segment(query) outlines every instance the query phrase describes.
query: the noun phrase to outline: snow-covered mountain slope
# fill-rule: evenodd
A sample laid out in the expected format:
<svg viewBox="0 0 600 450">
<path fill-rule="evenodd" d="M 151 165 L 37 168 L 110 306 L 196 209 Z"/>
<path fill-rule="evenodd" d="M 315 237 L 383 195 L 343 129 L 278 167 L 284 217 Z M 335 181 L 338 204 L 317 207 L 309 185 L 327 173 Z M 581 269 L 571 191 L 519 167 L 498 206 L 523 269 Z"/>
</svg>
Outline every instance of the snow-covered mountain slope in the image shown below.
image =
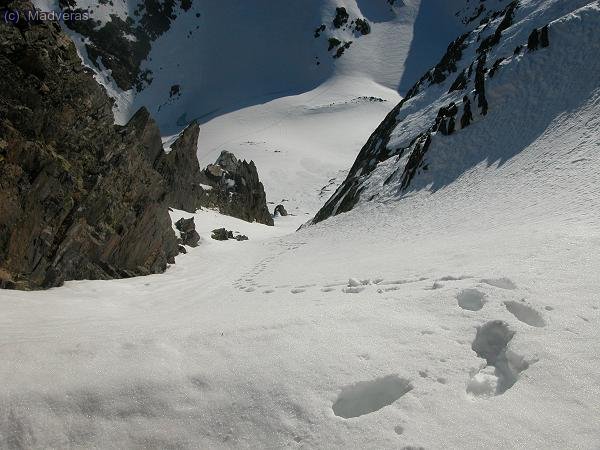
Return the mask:
<svg viewBox="0 0 600 450">
<path fill-rule="evenodd" d="M 537 161 L 549 152 L 540 142 L 557 126 L 569 126 L 571 139 L 581 141 L 581 147 L 574 151 L 585 153 L 596 146 L 590 126 L 582 122 L 572 113 L 593 100 L 600 86 L 599 66 L 598 1 L 537 1 L 509 2 L 494 19 L 455 40 L 440 63 L 423 77 L 373 134 L 361 151 L 344 183 L 318 214 L 317 221 L 350 209 L 358 202 L 398 199 L 420 189 L 435 191 L 451 184 L 474 169 L 481 177 L 493 177 L 515 159 Z M 522 177 L 531 177 L 531 173 L 522 173 Z"/>
<path fill-rule="evenodd" d="M 231 151 L 239 157 L 255 161 L 270 204 L 283 203 L 291 214 L 296 214 L 298 227 L 305 222 L 320 208 L 346 176 L 346 170 L 366 138 L 399 99 L 397 93 L 374 82 L 360 78 L 346 78 L 328 82 L 307 93 L 277 99 L 262 105 L 253 106 L 216 117 L 203 125 L 200 133 L 198 154 L 201 165 L 213 162 L 223 150 Z"/>
<path fill-rule="evenodd" d="M 93 12 L 94 27 L 72 24 L 70 32 L 78 46 L 82 57 L 97 73 L 97 78 L 116 100 L 116 120 L 123 124 L 140 106 L 146 106 L 158 123 L 167 143 L 193 118 L 201 122 L 198 156 L 203 164 L 213 163 L 221 150 L 230 150 L 243 159 L 254 159 L 270 200 L 276 203 L 286 199 L 295 213 L 312 216 L 344 177 L 347 168 L 368 136 L 412 84 L 415 78 L 439 59 L 449 41 L 476 23 L 465 23 L 477 8 L 462 0 L 374 0 L 238 1 L 224 2 L 208 0 L 147 2 L 139 0 L 108 2 L 75 0 L 74 7 Z M 36 0 L 37 5 L 45 9 L 60 8 L 56 0 Z M 357 19 L 366 21 L 369 30 L 357 30 Z M 350 46 L 337 58 L 337 52 L 349 42 Z"/>
<path fill-rule="evenodd" d="M 599 154 L 597 150 L 598 96 L 565 114 L 590 127 L 587 143 L 572 135 L 573 120 L 559 123 L 536 143 L 544 157 L 515 159 L 496 170 L 496 177 L 476 170 L 430 196 L 423 190 L 398 202 L 360 202 L 354 210 L 291 234 L 294 217 L 279 218 L 273 228 L 199 211 L 195 216 L 203 240 L 164 274 L 127 280 L 67 282 L 64 287 L 44 292 L 1 291 L 0 342 L 0 446 L 28 448 L 174 448 L 420 448 L 476 449 L 481 448 L 596 448 L 600 438 L 597 421 L 600 404 L 600 299 L 598 295 L 599 199 L 597 195 Z M 211 241 L 210 230 L 222 226 L 248 235 L 249 242 Z M 175 210 L 174 219 L 191 216 Z"/>
<path fill-rule="evenodd" d="M 203 210 L 193 215 L 203 241 L 163 274 L 125 280 L 67 282 L 64 287 L 42 292 L 0 291 L 0 448 L 436 448 L 463 449 L 495 448 L 596 449 L 600 440 L 600 302 L 598 281 L 600 238 L 600 178 L 598 32 L 600 5 L 597 1 L 521 1 L 513 19 L 487 57 L 488 69 L 498 56 L 509 56 L 484 82 L 488 111 L 484 117 L 471 96 L 473 122 L 449 135 L 433 134 L 425 158 L 428 170 L 414 173 L 406 190 L 401 190 L 406 160 L 392 156 L 376 165 L 362 181 L 364 190 L 351 210 L 292 233 L 302 216 L 276 218 L 274 227 L 248 223 Z M 281 176 L 279 196 L 286 196 L 282 181 L 289 181 L 309 210 L 315 198 L 300 191 L 301 178 L 342 169 L 303 160 L 303 154 L 342 162 L 345 142 L 356 143 L 366 122 L 381 114 L 396 94 L 379 85 L 337 76 L 314 91 L 325 95 L 313 99 L 310 92 L 227 113 L 204 124 L 205 151 L 227 149 L 275 163 L 261 177 Z M 446 93 L 456 77 L 475 57 L 475 49 L 504 19 L 497 15 L 476 44 L 468 45 L 450 78 L 431 87 L 426 79 L 412 98 L 390 117 L 389 147 L 395 151 L 434 123 L 440 107 L 458 99 L 461 120 L 463 92 Z M 549 24 L 549 46 L 513 55 L 515 46 L 525 44 L 532 29 Z M 222 226 L 249 236 L 249 241 L 213 241 L 210 230 Z M 470 1 L 462 19 L 476 16 L 480 3 Z M 352 100 L 369 93 L 389 102 Z M 286 159 L 275 159 L 277 149 L 288 152 Z M 175 220 L 192 214 L 172 211 Z M 384 149 L 375 138 L 370 149 Z M 313 143 L 309 153 L 301 142 Z"/>
<path fill-rule="evenodd" d="M 309 0 L 301 2 L 273 2 L 269 0 L 220 2 L 207 0 L 182 1 L 178 0 L 99 2 L 88 0 L 70 0 L 69 5 L 91 13 L 93 26 L 74 23 L 68 25 L 86 36 L 81 46 L 82 55 L 96 69 L 118 62 L 131 67 L 135 79 L 108 70 L 98 76 L 102 84 L 117 85 L 129 95 L 118 96 L 119 110 L 123 121 L 141 106 L 146 106 L 165 133 L 177 130 L 194 118 L 204 121 L 217 115 L 271 99 L 309 91 L 336 75 L 363 76 L 389 88 L 404 90 L 413 83 L 404 81 L 422 72 L 440 56 L 441 49 L 465 26 L 460 20 L 467 12 L 454 16 L 464 4 L 464 0 L 422 2 L 418 0 L 390 2 L 386 0 Z M 44 9 L 59 9 L 57 0 L 37 0 L 35 4 Z M 366 22 L 367 30 L 357 31 L 356 19 Z M 334 57 L 346 42 L 352 42 L 340 57 Z M 146 43 L 140 50 L 133 44 Z"/>
</svg>

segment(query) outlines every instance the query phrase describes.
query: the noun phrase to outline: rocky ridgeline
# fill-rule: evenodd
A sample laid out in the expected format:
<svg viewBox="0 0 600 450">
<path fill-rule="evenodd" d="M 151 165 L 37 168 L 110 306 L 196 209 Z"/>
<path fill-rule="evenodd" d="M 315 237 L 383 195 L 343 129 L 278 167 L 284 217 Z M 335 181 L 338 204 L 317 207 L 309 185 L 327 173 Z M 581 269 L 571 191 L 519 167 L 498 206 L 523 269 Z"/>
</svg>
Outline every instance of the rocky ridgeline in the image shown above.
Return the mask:
<svg viewBox="0 0 600 450">
<path fill-rule="evenodd" d="M 178 241 L 172 228 L 168 210 L 169 206 L 193 212 L 200 206 L 212 206 L 246 220 L 273 224 L 266 206 L 265 195 L 253 163 L 227 161 L 220 178 L 210 177 L 200 170 L 196 156 L 198 124 L 191 124 L 173 145 L 170 153 L 164 153 L 158 127 L 143 108 L 124 126 L 115 126 L 111 100 L 89 71 L 83 67 L 72 42 L 55 23 L 32 23 L 21 21 L 15 25 L 0 23 L 0 287 L 30 289 L 60 286 L 65 280 L 120 278 L 162 272 L 178 253 Z M 30 2 L 14 1 L 8 7 L 24 10 L 32 9 Z"/>
<path fill-rule="evenodd" d="M 449 44 L 439 63 L 423 75 L 407 93 L 400 103 L 389 113 L 362 148 L 346 179 L 316 215 L 312 222 L 319 222 L 331 216 L 351 210 L 359 201 L 364 183 L 379 163 L 393 157 L 406 159 L 406 164 L 400 164 L 397 170 L 385 180 L 384 185 L 394 181 L 398 181 L 400 193 L 406 191 L 417 174 L 429 170 L 425 159 L 434 135 L 449 135 L 468 127 L 475 119 L 480 120 L 486 116 L 490 107 L 486 94 L 486 82 L 500 70 L 503 62 L 509 55 L 495 59 L 493 63 L 489 64 L 489 55 L 500 42 L 505 31 L 512 26 L 519 2 L 514 0 L 497 11 L 481 10 L 477 17 L 484 16 L 478 27 L 460 36 Z M 389 145 L 393 131 L 401 123 L 404 109 L 415 98 L 432 86 L 443 85 L 439 95 L 455 99 L 439 106 L 437 116 L 425 130 L 417 129 L 407 145 L 397 148 Z M 519 44 L 512 54 L 528 53 L 550 45 L 548 24 L 540 29 L 533 28 L 526 44 L 527 51 Z M 470 61 L 464 61 L 464 54 L 468 48 L 476 57 Z M 436 98 L 432 98 L 431 105 L 437 102 Z"/>
</svg>

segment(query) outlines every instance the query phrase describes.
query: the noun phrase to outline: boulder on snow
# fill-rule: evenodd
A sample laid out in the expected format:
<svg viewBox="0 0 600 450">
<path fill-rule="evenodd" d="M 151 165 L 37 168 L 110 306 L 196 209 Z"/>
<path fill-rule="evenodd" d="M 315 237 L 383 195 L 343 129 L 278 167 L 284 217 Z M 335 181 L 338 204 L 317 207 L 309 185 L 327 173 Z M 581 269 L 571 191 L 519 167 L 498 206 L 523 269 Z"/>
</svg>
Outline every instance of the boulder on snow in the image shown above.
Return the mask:
<svg viewBox="0 0 600 450">
<path fill-rule="evenodd" d="M 273 219 L 267 206 L 264 188 L 258 177 L 258 173 L 253 161 L 247 162 L 236 158 L 231 152 L 223 151 L 214 164 L 207 166 L 201 173 L 199 183 L 210 186 L 211 191 L 205 191 L 206 199 L 206 206 L 218 208 L 221 213 L 242 219 L 250 222 L 254 221 L 268 225 L 273 225 Z"/>
<path fill-rule="evenodd" d="M 245 235 L 238 234 L 234 236 L 234 232 L 227 230 L 224 228 L 220 228 L 212 231 L 212 236 L 211 234 L 212 239 L 223 241 L 231 239 L 235 240 L 240 241 L 248 240 L 248 237 Z"/>
<path fill-rule="evenodd" d="M 212 231 L 211 239 L 217 240 L 224 241 L 229 239 L 230 237 L 233 238 L 233 233 L 230 231 L 228 231 L 224 228 L 220 228 Z"/>
<path fill-rule="evenodd" d="M 283 217 L 288 215 L 287 211 L 286 210 L 282 204 L 279 204 L 275 207 L 274 212 L 274 216 L 281 216 Z"/>
<path fill-rule="evenodd" d="M 184 219 L 186 218 L 182 218 L 175 223 L 176 229 L 180 231 L 181 241 L 182 244 L 187 245 L 191 247 L 197 247 L 200 237 L 195 228 L 194 218 Z"/>
</svg>

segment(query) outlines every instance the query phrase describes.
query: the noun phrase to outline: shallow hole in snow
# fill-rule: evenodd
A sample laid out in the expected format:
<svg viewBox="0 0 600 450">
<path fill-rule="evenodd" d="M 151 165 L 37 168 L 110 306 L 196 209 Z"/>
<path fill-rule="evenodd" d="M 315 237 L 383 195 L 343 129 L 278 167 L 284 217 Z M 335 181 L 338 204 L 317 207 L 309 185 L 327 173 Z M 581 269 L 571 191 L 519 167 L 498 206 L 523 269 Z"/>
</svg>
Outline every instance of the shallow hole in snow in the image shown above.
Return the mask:
<svg viewBox="0 0 600 450">
<path fill-rule="evenodd" d="M 458 305 L 463 309 L 474 311 L 478 311 L 482 309 L 484 305 L 485 301 L 485 294 L 484 294 L 476 289 L 466 289 L 457 294 Z"/>
<path fill-rule="evenodd" d="M 401 378 L 396 375 L 388 375 L 388 376 L 370 381 L 363 381 L 343 388 L 338 398 L 333 405 L 332 408 L 335 415 L 344 418 L 351 418 L 360 416 L 374 412 L 393 403 L 408 392 L 414 388 L 408 379 Z"/>
<path fill-rule="evenodd" d="M 520 321 L 534 327 L 543 327 L 547 324 L 544 319 L 540 313 L 531 307 L 523 303 L 518 302 L 514 301 L 505 301 L 504 304 L 508 311 L 516 317 Z"/>
</svg>

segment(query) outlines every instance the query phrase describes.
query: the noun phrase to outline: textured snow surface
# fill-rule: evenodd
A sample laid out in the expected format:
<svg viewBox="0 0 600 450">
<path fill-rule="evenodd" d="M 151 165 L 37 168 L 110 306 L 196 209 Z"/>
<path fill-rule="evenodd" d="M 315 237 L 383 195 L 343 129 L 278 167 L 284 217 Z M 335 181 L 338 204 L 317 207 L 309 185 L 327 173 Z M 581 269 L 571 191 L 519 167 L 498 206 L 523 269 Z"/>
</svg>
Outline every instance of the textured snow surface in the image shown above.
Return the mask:
<svg viewBox="0 0 600 450">
<path fill-rule="evenodd" d="M 520 170 L 511 175 L 495 174 L 507 187 L 502 199 L 479 176 L 467 177 L 433 195 L 419 194 L 398 203 L 361 205 L 353 211 L 292 234 L 294 217 L 278 218 L 275 227 L 250 224 L 203 210 L 195 215 L 203 239 L 200 246 L 181 256 L 166 274 L 128 280 L 71 282 L 46 292 L 1 292 L 0 341 L 0 432 L 2 447 L 204 448 L 304 446 L 310 448 L 399 448 L 410 445 L 430 448 L 595 448 L 600 440 L 597 422 L 600 405 L 600 298 L 598 292 L 599 200 L 577 198 L 576 193 L 598 186 L 598 179 L 573 173 L 568 186 L 535 186 L 525 183 L 530 171 Z M 249 235 L 247 242 L 210 240 L 210 230 L 222 226 Z M 481 309 L 460 307 L 464 295 L 485 300 Z M 553 177 L 557 161 L 540 169 L 540 176 Z M 526 168 L 527 160 L 514 160 L 513 168 Z M 173 219 L 191 214 L 174 211 Z M 563 166 L 578 165 L 564 159 Z"/>
<path fill-rule="evenodd" d="M 478 168 L 434 192 L 420 191 L 399 201 L 363 203 L 350 212 L 293 233 L 300 217 L 277 218 L 275 227 L 251 224 L 203 210 L 194 215 L 203 241 L 163 274 L 129 280 L 72 282 L 47 292 L 1 292 L 0 441 L 3 447 L 199 448 L 278 448 L 282 447 L 333 448 L 596 448 L 600 440 L 597 424 L 600 410 L 600 311 L 598 250 L 600 246 L 598 179 L 598 95 L 561 116 L 525 150 L 500 166 Z M 247 242 L 210 240 L 210 230 L 222 226 L 250 236 Z M 173 211 L 174 220 L 191 214 Z"/>
</svg>

